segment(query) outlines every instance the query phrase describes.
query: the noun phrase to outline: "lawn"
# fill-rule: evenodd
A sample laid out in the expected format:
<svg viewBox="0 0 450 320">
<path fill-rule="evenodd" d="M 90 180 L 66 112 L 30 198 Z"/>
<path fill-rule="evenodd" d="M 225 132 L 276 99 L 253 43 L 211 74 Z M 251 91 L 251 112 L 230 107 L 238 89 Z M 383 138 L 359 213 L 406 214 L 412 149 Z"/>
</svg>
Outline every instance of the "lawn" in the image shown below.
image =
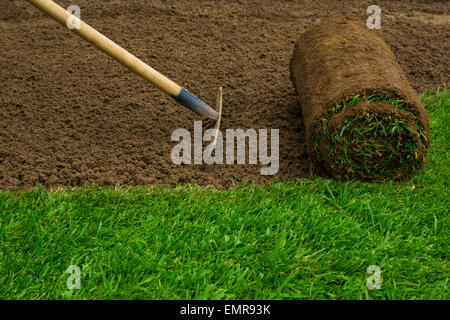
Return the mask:
<svg viewBox="0 0 450 320">
<path fill-rule="evenodd" d="M 341 182 L 316 178 L 289 182 L 275 182 L 265 185 L 247 185 L 224 191 L 194 186 L 162 187 L 86 187 L 62 191 L 50 191 L 40 188 L 22 192 L 0 191 L 0 299 L 406 299 L 449 299 L 449 192 L 450 90 L 425 93 L 421 98 L 429 113 L 432 127 L 433 143 L 424 170 L 406 181 L 381 183 Z M 65 284 L 70 275 L 65 272 L 70 264 L 81 267 L 81 289 L 69 290 Z M 381 273 L 381 289 L 368 290 L 366 282 L 371 275 L 366 272 L 370 265 L 377 265 Z"/>
</svg>

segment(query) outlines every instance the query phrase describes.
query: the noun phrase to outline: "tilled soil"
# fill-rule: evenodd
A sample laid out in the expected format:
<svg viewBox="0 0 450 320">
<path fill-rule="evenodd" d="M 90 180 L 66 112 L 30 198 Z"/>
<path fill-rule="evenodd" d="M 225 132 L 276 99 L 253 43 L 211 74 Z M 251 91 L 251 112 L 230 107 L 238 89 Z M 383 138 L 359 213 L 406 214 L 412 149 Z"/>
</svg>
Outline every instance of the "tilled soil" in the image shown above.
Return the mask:
<svg viewBox="0 0 450 320">
<path fill-rule="evenodd" d="M 102 185 L 155 185 L 194 184 L 227 188 L 245 181 L 263 182 L 272 180 L 275 176 L 260 176 L 261 165 L 176 165 L 171 162 L 171 152 L 176 143 L 171 141 L 172 132 L 178 128 L 186 128 L 192 133 L 194 120 L 201 120 L 197 115 L 184 108 L 62 26 L 58 24 L 25 1 L 0 0 L 0 189 L 22 189 L 42 185 L 49 187 L 67 187 L 87 184 Z M 324 17 L 348 15 L 367 20 L 366 8 L 374 1 L 211 1 L 197 0 L 155 1 L 133 0 L 127 1 L 57 0 L 64 8 L 74 3 L 80 7 L 83 20 L 155 68 L 214 106 L 217 89 L 221 84 L 224 89 L 224 113 L 221 127 L 223 132 L 228 128 L 280 129 L 280 168 L 275 177 L 280 180 L 291 180 L 310 176 L 309 161 L 306 154 L 305 135 L 301 114 L 289 75 L 289 61 L 299 34 L 313 23 Z M 413 87 L 419 93 L 432 88 L 449 86 L 450 16 L 448 1 L 376 1 L 383 11 L 381 35 L 396 56 Z"/>
</svg>

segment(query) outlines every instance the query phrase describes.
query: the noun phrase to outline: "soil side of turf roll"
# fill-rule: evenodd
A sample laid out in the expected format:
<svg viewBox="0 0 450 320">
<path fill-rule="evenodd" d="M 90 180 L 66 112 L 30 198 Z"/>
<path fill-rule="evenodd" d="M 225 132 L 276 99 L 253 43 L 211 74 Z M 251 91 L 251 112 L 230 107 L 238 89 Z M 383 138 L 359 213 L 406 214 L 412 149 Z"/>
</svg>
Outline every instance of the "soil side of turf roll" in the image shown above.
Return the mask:
<svg viewBox="0 0 450 320">
<path fill-rule="evenodd" d="M 425 110 L 418 99 L 417 94 L 411 86 L 394 55 L 386 44 L 378 35 L 376 30 L 370 30 L 356 18 L 346 17 L 325 19 L 302 33 L 296 44 L 290 64 L 291 79 L 294 85 L 302 111 L 306 134 L 306 141 L 307 151 L 313 168 L 325 174 L 324 170 L 333 175 L 340 174 L 321 164 L 314 146 L 317 137 L 326 118 L 339 103 L 355 95 L 368 96 L 376 94 L 404 101 L 408 111 L 412 113 L 418 122 L 423 124 L 426 137 L 431 138 L 428 118 Z M 386 104 L 370 103 L 370 110 L 374 113 L 386 114 Z M 389 113 L 393 116 L 399 116 L 399 111 L 391 104 Z M 321 140 L 323 155 L 328 151 Z M 341 126 L 348 117 L 341 117 Z M 403 120 L 409 117 L 403 113 Z M 356 108 L 366 105 L 359 103 Z M 332 123 L 334 127 L 338 127 L 336 123 Z M 328 163 L 325 155 L 325 164 Z"/>
</svg>

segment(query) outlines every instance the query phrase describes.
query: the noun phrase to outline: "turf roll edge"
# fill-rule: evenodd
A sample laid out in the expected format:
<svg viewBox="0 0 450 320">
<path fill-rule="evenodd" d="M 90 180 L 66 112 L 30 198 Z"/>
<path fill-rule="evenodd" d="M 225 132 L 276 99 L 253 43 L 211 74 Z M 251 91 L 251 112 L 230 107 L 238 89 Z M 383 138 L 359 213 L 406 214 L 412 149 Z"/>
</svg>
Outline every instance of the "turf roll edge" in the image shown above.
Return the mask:
<svg viewBox="0 0 450 320">
<path fill-rule="evenodd" d="M 300 35 L 295 47 L 290 64 L 291 79 L 294 85 L 302 111 L 306 132 L 306 140 L 307 150 L 313 167 L 332 176 L 346 179 L 379 180 L 391 178 L 397 179 L 407 176 L 423 167 L 431 140 L 430 127 L 426 112 L 392 52 L 378 34 L 378 30 L 369 30 L 366 25 L 353 18 L 324 19 Z"/>
</svg>

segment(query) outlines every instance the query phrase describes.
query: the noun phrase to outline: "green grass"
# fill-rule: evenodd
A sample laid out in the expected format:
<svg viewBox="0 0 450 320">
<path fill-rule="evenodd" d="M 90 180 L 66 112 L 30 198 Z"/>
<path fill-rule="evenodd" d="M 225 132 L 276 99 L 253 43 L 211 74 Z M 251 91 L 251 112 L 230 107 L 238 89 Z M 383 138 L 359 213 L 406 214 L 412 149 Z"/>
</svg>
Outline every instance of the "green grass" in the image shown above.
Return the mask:
<svg viewBox="0 0 450 320">
<path fill-rule="evenodd" d="M 365 116 L 351 119 L 340 130 L 336 130 L 331 136 L 330 143 L 330 153 L 331 167 L 338 172 L 341 172 L 342 176 L 349 177 L 353 180 L 357 178 L 368 179 L 384 180 L 388 177 L 400 177 L 404 174 L 416 166 L 421 165 L 424 160 L 423 150 L 417 148 L 420 135 L 411 129 L 405 121 L 400 119 L 370 113 Z"/>
<path fill-rule="evenodd" d="M 449 243 L 449 153 L 450 91 L 422 95 L 431 119 L 433 142 L 424 171 L 407 181 L 378 183 L 342 182 L 321 179 L 243 186 L 225 191 L 188 186 L 172 188 L 86 187 L 58 192 L 40 188 L 24 192 L 0 191 L 0 299 L 298 299 L 449 299 Z M 65 284 L 69 275 L 64 273 L 69 265 L 79 265 L 82 271 L 80 290 L 68 290 Z M 366 285 L 368 265 L 379 265 L 382 278 L 381 289 L 368 290 Z"/>
<path fill-rule="evenodd" d="M 384 180 L 388 178 L 401 178 L 409 176 L 423 166 L 429 143 L 425 133 L 423 124 L 419 121 L 415 123 L 407 123 L 406 119 L 399 119 L 392 115 L 386 116 L 371 112 L 359 117 L 347 120 L 342 127 L 332 133 L 328 141 L 328 149 L 322 152 L 321 147 L 322 139 L 327 137 L 329 123 L 334 116 L 362 102 L 370 103 L 377 102 L 392 105 L 397 109 L 402 112 L 403 116 L 416 116 L 410 111 L 411 107 L 404 101 L 395 97 L 393 93 L 375 94 L 362 93 L 340 100 L 322 121 L 321 128 L 315 140 L 315 149 L 318 161 L 327 169 L 345 180 Z M 329 155 L 329 162 L 325 161 L 327 151 Z"/>
</svg>

